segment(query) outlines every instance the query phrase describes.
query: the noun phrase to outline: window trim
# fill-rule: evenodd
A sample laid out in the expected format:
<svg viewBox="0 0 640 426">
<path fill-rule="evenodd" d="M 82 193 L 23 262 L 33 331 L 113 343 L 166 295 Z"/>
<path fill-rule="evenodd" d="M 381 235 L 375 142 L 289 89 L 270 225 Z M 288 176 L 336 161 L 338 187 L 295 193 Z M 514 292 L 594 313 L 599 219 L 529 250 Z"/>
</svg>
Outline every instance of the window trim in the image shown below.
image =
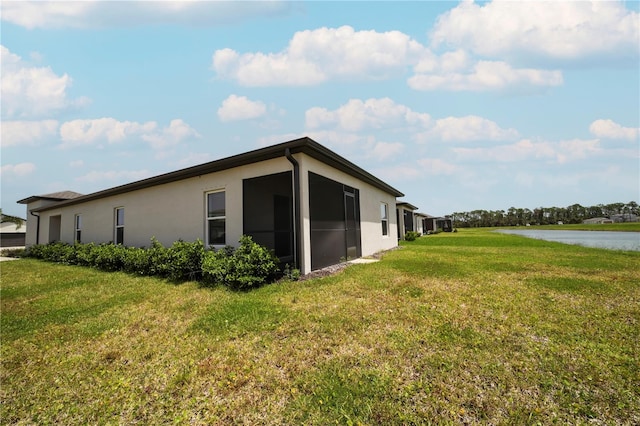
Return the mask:
<svg viewBox="0 0 640 426">
<path fill-rule="evenodd" d="M 384 202 L 381 202 L 380 204 L 381 210 L 380 208 L 381 220 L 382 236 L 384 237 L 388 237 L 389 235 L 389 211 L 388 204 Z M 384 209 L 384 217 L 383 214 L 383 207 Z"/>
<path fill-rule="evenodd" d="M 118 207 L 114 208 L 114 244 L 120 244 L 124 245 L 124 230 L 125 226 L 124 215 L 124 207 L 120 206 L 122 207 Z M 122 211 L 122 224 L 118 223 L 118 211 Z M 122 241 L 118 242 L 118 230 L 122 228 Z"/>
<path fill-rule="evenodd" d="M 226 237 L 226 233 L 227 228 L 226 223 L 226 203 L 227 199 L 226 194 L 226 188 L 222 188 L 218 189 L 205 192 L 204 203 L 205 232 L 205 236 L 204 240 L 207 247 L 211 247 L 218 248 L 223 247 L 227 244 Z M 222 243 L 218 243 L 212 244 L 209 240 L 210 236 L 209 227 L 209 222 L 215 220 L 224 220 L 225 237 L 225 241 Z M 209 204 L 208 200 L 210 194 L 223 193 L 224 195 L 224 209 L 225 207 L 224 215 L 217 216 L 213 216 L 209 217 Z"/>
<path fill-rule="evenodd" d="M 82 215 L 80 214 L 75 214 L 74 217 L 74 243 L 82 243 L 81 235 L 82 231 Z"/>
</svg>

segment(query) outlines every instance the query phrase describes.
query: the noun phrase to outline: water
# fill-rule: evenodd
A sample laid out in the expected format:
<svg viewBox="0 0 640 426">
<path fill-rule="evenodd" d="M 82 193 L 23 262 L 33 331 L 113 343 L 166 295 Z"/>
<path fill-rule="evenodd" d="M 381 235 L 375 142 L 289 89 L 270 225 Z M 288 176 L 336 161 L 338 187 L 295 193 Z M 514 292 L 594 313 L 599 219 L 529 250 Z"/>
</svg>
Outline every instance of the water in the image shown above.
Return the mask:
<svg viewBox="0 0 640 426">
<path fill-rule="evenodd" d="M 640 251 L 640 232 L 589 231 L 545 230 L 522 229 L 502 229 L 497 232 L 526 236 L 526 237 L 577 245 L 615 250 L 625 250 Z"/>
</svg>

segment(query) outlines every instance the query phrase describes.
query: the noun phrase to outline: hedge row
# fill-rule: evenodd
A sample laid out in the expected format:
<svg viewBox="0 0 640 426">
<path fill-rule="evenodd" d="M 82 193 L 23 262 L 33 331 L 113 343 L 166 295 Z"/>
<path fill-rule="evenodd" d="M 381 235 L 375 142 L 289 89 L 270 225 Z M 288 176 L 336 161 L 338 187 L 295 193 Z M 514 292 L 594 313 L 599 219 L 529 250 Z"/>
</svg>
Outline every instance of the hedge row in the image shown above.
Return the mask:
<svg viewBox="0 0 640 426">
<path fill-rule="evenodd" d="M 233 289 L 249 289 L 276 280 L 278 272 L 278 259 L 267 249 L 254 242 L 250 236 L 243 236 L 240 240 L 240 245 L 237 249 L 229 246 L 216 250 L 206 249 L 202 241 L 189 242 L 177 241 L 170 247 L 165 247 L 154 238 L 149 248 L 126 247 L 122 245 L 89 243 L 85 244 L 76 243 L 72 245 L 60 242 L 43 245 L 33 245 L 27 249 L 26 256 L 59 263 L 92 267 L 106 271 L 121 271 L 139 275 L 164 277 L 176 281 L 196 280 L 206 285 L 214 285 L 221 284 Z"/>
</svg>

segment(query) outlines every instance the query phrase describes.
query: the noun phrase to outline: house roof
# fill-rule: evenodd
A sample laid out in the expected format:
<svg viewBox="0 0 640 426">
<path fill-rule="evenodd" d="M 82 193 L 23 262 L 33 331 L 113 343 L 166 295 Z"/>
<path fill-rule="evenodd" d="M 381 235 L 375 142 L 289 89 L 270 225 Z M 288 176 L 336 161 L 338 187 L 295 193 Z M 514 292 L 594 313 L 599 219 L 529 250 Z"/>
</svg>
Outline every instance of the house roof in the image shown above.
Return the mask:
<svg viewBox="0 0 640 426">
<path fill-rule="evenodd" d="M 22 204 L 27 204 L 37 200 L 43 200 L 60 201 L 74 199 L 84 195 L 73 191 L 62 191 L 48 194 L 38 195 L 31 196 L 21 200 L 16 202 Z"/>
<path fill-rule="evenodd" d="M 396 207 L 404 207 L 409 210 L 413 210 L 414 211 L 418 209 L 419 208 L 407 202 L 401 201 L 396 203 Z"/>
<path fill-rule="evenodd" d="M 276 158 L 283 157 L 287 149 L 292 154 L 303 153 L 397 197 L 402 197 L 404 194 L 342 157 L 308 137 L 298 139 L 232 156 L 149 178 L 85 195 L 63 199 L 59 202 L 36 209 L 33 211 L 42 211 L 80 203 L 177 181 Z M 44 198 L 47 196 L 33 196 L 17 202 L 25 204 L 35 200 Z M 53 194 L 48 194 L 50 200 Z M 66 192 L 57 194 L 71 193 Z"/>
</svg>

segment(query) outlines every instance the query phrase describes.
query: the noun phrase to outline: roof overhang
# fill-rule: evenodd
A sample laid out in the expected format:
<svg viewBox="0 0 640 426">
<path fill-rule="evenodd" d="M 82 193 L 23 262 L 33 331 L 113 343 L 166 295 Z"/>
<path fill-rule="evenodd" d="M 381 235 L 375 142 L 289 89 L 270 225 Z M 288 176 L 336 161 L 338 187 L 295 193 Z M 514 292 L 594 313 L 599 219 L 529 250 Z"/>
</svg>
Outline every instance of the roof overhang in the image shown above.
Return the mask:
<svg viewBox="0 0 640 426">
<path fill-rule="evenodd" d="M 418 209 L 419 208 L 407 202 L 401 201 L 402 202 L 397 202 L 396 205 L 397 208 L 401 207 L 405 209 L 414 211 Z"/>
</svg>

